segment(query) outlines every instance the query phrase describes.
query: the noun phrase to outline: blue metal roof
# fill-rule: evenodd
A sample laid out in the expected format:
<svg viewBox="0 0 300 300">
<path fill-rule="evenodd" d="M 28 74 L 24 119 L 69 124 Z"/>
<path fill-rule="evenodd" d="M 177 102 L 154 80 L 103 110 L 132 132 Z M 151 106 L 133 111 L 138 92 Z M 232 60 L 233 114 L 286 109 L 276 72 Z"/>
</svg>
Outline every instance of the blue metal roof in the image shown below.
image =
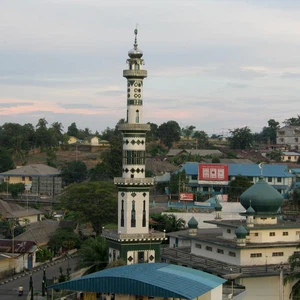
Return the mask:
<svg viewBox="0 0 300 300">
<path fill-rule="evenodd" d="M 289 172 L 287 166 L 285 165 L 267 164 L 263 164 L 262 169 L 260 169 L 258 164 L 228 164 L 228 176 L 235 176 L 240 175 L 247 176 L 256 177 L 260 176 L 262 170 L 262 176 L 267 177 L 295 177 L 295 175 Z M 187 175 L 198 175 L 198 164 L 200 163 L 194 162 L 186 162 L 180 171 L 185 170 Z"/>
<path fill-rule="evenodd" d="M 143 264 L 137 264 L 107 269 L 66 282 L 60 283 L 49 287 L 49 288 L 73 290 L 89 292 L 98 292 L 131 295 L 140 295 L 152 297 L 179 298 L 193 299 L 206 293 L 224 283 L 224 279 L 208 273 L 185 267 L 170 264 L 160 263 L 148 263 Z"/>
</svg>

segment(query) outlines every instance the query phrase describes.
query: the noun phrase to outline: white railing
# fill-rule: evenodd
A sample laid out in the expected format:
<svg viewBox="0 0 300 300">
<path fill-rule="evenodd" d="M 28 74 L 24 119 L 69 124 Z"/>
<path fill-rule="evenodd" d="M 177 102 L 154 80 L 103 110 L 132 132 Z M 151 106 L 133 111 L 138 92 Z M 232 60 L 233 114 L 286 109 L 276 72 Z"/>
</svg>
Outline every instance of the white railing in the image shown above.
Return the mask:
<svg viewBox="0 0 300 300">
<path fill-rule="evenodd" d="M 114 184 L 127 185 L 154 185 L 154 178 L 128 178 L 118 177 L 114 178 Z"/>
</svg>

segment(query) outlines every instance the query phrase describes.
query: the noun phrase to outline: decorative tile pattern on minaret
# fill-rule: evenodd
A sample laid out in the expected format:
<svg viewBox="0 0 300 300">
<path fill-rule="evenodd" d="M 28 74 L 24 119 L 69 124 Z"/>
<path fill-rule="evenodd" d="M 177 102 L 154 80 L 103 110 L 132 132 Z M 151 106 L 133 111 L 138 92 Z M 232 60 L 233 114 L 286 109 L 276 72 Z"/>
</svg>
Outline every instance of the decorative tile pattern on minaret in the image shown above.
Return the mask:
<svg viewBox="0 0 300 300">
<path fill-rule="evenodd" d="M 158 261 L 159 255 L 159 246 L 161 241 L 165 239 L 165 233 L 159 232 L 149 232 L 149 192 L 150 188 L 154 183 L 154 179 L 145 176 L 146 154 L 146 132 L 150 130 L 150 124 L 143 124 L 143 79 L 147 77 L 147 71 L 142 69 L 145 61 L 142 59 L 143 53 L 138 47 L 137 40 L 137 29 L 134 30 L 135 35 L 134 48 L 128 52 L 129 59 L 127 59 L 128 69 L 123 71 L 123 75 L 127 80 L 127 114 L 126 123 L 119 124 L 118 128 L 123 134 L 123 148 L 122 171 L 122 177 L 115 178 L 114 181 L 118 188 L 118 229 L 117 234 L 110 230 L 103 230 L 103 234 L 108 240 L 109 261 L 112 261 L 119 257 L 124 258 L 128 264 L 143 262 L 153 262 Z"/>
</svg>

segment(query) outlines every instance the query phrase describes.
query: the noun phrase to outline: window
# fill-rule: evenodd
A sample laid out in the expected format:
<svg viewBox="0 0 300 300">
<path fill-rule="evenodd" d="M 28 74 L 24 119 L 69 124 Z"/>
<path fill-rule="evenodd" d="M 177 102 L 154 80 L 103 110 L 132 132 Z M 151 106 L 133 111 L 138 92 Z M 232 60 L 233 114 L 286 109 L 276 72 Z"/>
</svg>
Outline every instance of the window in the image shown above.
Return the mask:
<svg viewBox="0 0 300 300">
<path fill-rule="evenodd" d="M 29 181 L 32 181 L 32 177 L 30 175 L 29 177 Z"/>
<path fill-rule="evenodd" d="M 272 177 L 268 177 L 268 182 L 272 182 Z"/>
<path fill-rule="evenodd" d="M 283 236 L 288 236 L 288 232 L 283 232 Z"/>
<path fill-rule="evenodd" d="M 121 227 L 124 227 L 124 200 L 122 200 L 121 203 L 121 222 L 120 223 Z"/>
<path fill-rule="evenodd" d="M 132 203 L 131 216 L 131 227 L 136 227 L 136 215 L 135 206 L 135 202 L 133 199 Z"/>
<path fill-rule="evenodd" d="M 217 249 L 217 253 L 222 254 L 224 254 L 224 250 L 222 249 Z"/>
<path fill-rule="evenodd" d="M 250 256 L 252 258 L 258 257 L 262 257 L 262 253 L 251 253 Z"/>
<path fill-rule="evenodd" d="M 208 187 L 203 187 L 203 192 L 208 192 Z"/>
<path fill-rule="evenodd" d="M 142 227 L 146 227 L 146 202 L 144 199 L 143 204 L 143 210 L 142 215 L 143 213 L 142 223 Z"/>
<path fill-rule="evenodd" d="M 22 176 L 22 181 L 25 181 L 25 176 Z"/>
<path fill-rule="evenodd" d="M 298 254 L 299 256 L 300 252 L 300 251 L 294 251 L 294 254 Z"/>
<path fill-rule="evenodd" d="M 281 135 L 284 135 L 285 133 L 285 131 L 279 131 L 280 136 Z"/>
<path fill-rule="evenodd" d="M 207 245 L 205 249 L 208 251 L 212 251 L 212 247 L 208 246 Z"/>
<path fill-rule="evenodd" d="M 202 247 L 201 244 L 195 244 L 195 247 L 199 249 L 203 248 Z"/>
<path fill-rule="evenodd" d="M 231 233 L 231 229 L 227 229 L 227 233 Z"/>
<path fill-rule="evenodd" d="M 278 184 L 280 182 L 282 182 L 282 178 L 278 177 L 277 180 Z"/>
<path fill-rule="evenodd" d="M 229 251 L 229 256 L 234 257 L 236 257 L 236 253 L 231 251 Z"/>
<path fill-rule="evenodd" d="M 285 254 L 282 252 L 274 252 L 273 251 L 272 256 L 282 256 Z"/>
<path fill-rule="evenodd" d="M 255 234 L 254 232 L 254 236 L 257 236 L 260 235 L 256 232 Z"/>
<path fill-rule="evenodd" d="M 270 231 L 269 236 L 275 236 L 275 232 L 271 232 Z"/>
<path fill-rule="evenodd" d="M 192 175 L 191 178 L 193 180 L 197 180 L 198 178 L 198 176 L 196 175 Z"/>
<path fill-rule="evenodd" d="M 299 235 L 300 235 L 300 231 L 296 231 L 296 234 Z"/>
</svg>

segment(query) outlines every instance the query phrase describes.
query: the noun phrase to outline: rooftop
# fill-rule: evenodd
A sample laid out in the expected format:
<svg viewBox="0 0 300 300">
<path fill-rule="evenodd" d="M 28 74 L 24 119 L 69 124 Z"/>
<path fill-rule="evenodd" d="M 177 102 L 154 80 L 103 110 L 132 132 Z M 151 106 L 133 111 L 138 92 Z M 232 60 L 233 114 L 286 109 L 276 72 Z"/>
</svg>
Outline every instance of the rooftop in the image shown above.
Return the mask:
<svg viewBox="0 0 300 300">
<path fill-rule="evenodd" d="M 42 164 L 33 164 L 29 165 L 18 168 L 1 173 L 0 174 L 0 175 L 5 176 L 55 176 L 60 175 L 60 171 L 58 169 Z"/>
</svg>

